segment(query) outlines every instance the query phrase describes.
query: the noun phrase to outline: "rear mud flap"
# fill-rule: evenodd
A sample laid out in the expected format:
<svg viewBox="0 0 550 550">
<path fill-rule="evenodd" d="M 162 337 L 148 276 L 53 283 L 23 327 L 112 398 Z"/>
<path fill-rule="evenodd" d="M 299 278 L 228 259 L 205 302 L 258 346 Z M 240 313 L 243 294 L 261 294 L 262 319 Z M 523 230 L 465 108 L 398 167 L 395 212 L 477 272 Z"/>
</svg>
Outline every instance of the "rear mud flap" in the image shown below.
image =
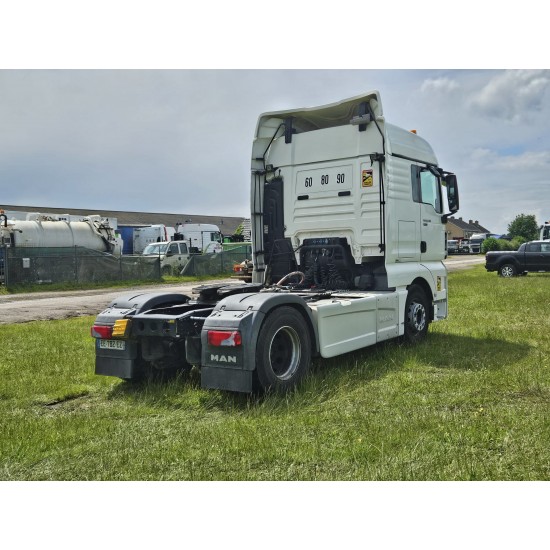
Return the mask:
<svg viewBox="0 0 550 550">
<path fill-rule="evenodd" d="M 203 366 L 201 369 L 201 387 L 207 389 L 223 389 L 229 391 L 248 393 L 253 392 L 253 372 L 240 369 L 235 369 L 224 367 L 220 368 Z"/>
<path fill-rule="evenodd" d="M 99 340 L 96 340 L 95 374 L 107 376 L 112 376 L 124 379 L 131 379 L 138 376 L 137 355 L 137 344 L 134 342 L 126 341 L 126 350 L 108 350 L 99 348 Z"/>
</svg>

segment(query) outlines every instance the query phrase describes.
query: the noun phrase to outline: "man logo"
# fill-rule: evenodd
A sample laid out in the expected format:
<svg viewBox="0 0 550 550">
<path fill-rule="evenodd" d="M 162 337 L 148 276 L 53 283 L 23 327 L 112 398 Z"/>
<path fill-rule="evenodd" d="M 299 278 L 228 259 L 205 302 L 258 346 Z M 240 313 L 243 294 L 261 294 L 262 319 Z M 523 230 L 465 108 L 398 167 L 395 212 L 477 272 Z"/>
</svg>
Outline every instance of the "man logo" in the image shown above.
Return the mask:
<svg viewBox="0 0 550 550">
<path fill-rule="evenodd" d="M 210 360 L 213 361 L 217 362 L 232 363 L 237 363 L 237 357 L 235 356 L 227 356 L 223 355 L 211 354 Z"/>
</svg>

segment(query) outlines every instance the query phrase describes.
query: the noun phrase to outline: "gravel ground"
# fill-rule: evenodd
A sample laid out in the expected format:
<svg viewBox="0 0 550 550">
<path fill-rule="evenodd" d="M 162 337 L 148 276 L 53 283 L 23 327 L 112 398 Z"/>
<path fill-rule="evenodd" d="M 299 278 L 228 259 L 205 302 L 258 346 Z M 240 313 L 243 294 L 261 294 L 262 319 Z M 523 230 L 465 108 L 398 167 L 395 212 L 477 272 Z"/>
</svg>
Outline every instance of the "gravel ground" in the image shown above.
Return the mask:
<svg viewBox="0 0 550 550">
<path fill-rule="evenodd" d="M 223 282 L 228 283 L 237 283 L 234 279 L 204 281 L 178 285 L 172 284 L 109 289 L 81 290 L 57 292 L 43 292 L 0 296 L 0 324 L 21 323 L 36 320 L 47 320 L 97 314 L 107 306 L 112 300 L 121 295 L 135 290 L 136 293 L 145 291 L 156 292 L 166 291 L 183 293 L 191 296 L 192 288 L 206 284 Z"/>
<path fill-rule="evenodd" d="M 126 289 L 121 288 L 55 292 L 47 292 L 7 295 L 0 296 L 0 324 L 22 323 L 37 320 L 47 320 L 97 314 L 102 310 L 114 299 L 122 294 L 133 290 L 137 292 L 146 291 L 154 292 L 163 290 L 191 295 L 193 288 L 205 284 L 224 282 L 225 283 L 239 283 L 234 279 L 227 279 L 223 280 L 206 281 L 177 285 L 159 285 L 147 287 L 130 287 Z M 445 261 L 448 271 L 455 271 L 465 269 L 484 262 L 484 256 L 467 257 L 463 256 L 451 256 Z"/>
</svg>

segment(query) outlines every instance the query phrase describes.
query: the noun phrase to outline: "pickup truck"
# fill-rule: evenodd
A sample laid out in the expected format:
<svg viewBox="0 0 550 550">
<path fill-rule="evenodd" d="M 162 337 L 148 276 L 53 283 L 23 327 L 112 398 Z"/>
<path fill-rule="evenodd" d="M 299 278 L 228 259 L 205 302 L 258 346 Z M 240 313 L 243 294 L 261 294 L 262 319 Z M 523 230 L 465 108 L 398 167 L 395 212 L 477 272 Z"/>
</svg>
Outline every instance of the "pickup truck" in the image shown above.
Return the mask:
<svg viewBox="0 0 550 550">
<path fill-rule="evenodd" d="M 532 241 L 527 243 L 522 244 L 517 251 L 507 251 L 503 252 L 495 251 L 488 252 L 485 257 L 486 262 L 485 267 L 488 272 L 496 271 L 501 277 L 513 277 L 519 275 L 524 275 L 530 272 L 550 272 L 550 241 Z"/>
<path fill-rule="evenodd" d="M 170 241 L 166 242 L 157 242 L 147 245 L 141 255 L 150 256 L 158 256 L 160 260 L 161 270 L 162 275 L 179 274 L 184 266 L 188 263 L 190 256 L 187 244 L 183 241 Z"/>
</svg>

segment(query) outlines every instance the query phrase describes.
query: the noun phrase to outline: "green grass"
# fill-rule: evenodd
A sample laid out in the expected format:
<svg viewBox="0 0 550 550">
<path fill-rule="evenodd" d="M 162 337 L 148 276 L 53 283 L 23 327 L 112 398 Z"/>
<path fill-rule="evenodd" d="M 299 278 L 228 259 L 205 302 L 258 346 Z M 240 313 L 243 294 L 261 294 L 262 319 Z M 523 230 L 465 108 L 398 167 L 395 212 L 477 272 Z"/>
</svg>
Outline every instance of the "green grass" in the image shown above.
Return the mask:
<svg viewBox="0 0 550 550">
<path fill-rule="evenodd" d="M 183 284 L 191 282 L 198 282 L 207 280 L 226 279 L 234 273 L 224 273 L 226 274 L 191 276 L 178 276 L 168 275 L 164 276 L 160 279 L 142 279 L 119 281 L 105 281 L 93 283 L 76 283 L 72 282 L 58 283 L 23 285 L 14 285 L 7 288 L 3 285 L 0 286 L 0 295 L 41 292 L 50 291 L 54 292 L 58 291 L 81 290 L 112 288 L 121 288 L 156 285 L 173 284 Z"/>
<path fill-rule="evenodd" d="M 199 373 L 165 383 L 129 384 L 113 378 L 95 376 L 93 342 L 88 333 L 93 317 L 0 326 L 0 418 L 0 479 L 11 480 L 550 480 L 550 322 L 548 311 L 550 276 L 543 274 L 504 280 L 480 267 L 450 275 L 450 318 L 432 325 L 427 341 L 413 348 L 390 342 L 330 360 L 316 360 L 313 372 L 299 390 L 289 395 L 259 398 L 201 389 Z"/>
<path fill-rule="evenodd" d="M 49 291 L 54 292 L 61 291 L 99 289 L 106 288 L 124 288 L 130 286 L 136 286 L 162 284 L 166 282 L 164 279 L 153 279 L 145 280 L 141 279 L 139 280 L 113 281 L 105 281 L 93 283 L 76 283 L 72 282 L 54 283 L 19 285 L 11 285 L 7 289 L 4 285 L 0 286 L 0 295 L 41 292 Z"/>
</svg>

